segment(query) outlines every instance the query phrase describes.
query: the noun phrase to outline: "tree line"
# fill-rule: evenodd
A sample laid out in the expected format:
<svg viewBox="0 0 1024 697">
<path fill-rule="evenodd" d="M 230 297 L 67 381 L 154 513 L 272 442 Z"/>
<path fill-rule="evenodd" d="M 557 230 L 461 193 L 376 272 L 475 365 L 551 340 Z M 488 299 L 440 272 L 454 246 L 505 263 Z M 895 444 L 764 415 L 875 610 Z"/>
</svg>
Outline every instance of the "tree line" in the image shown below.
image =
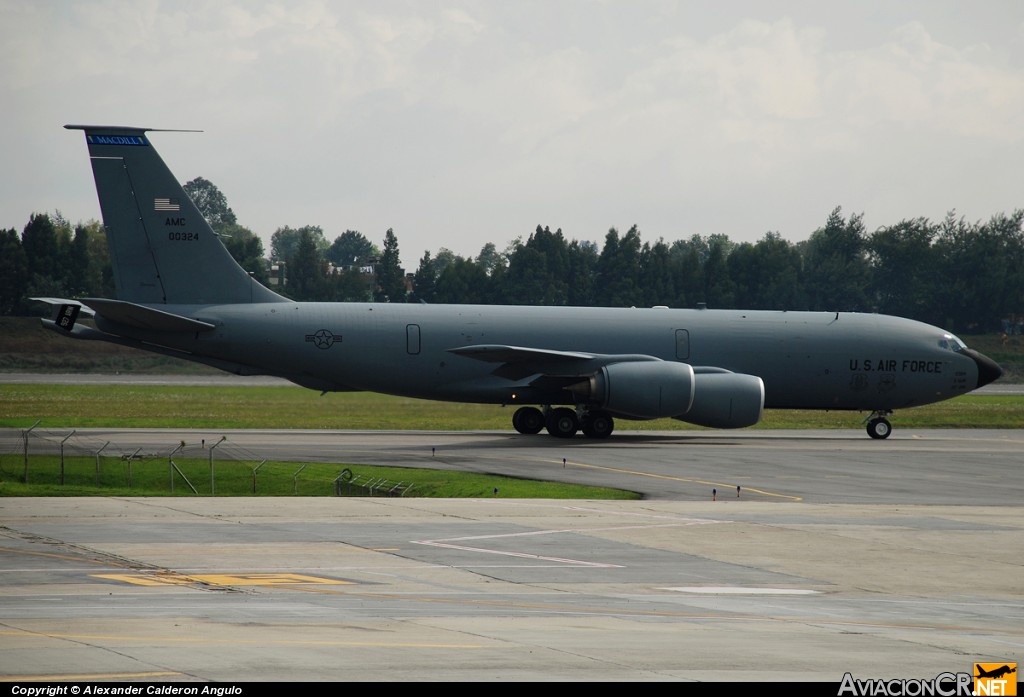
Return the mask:
<svg viewBox="0 0 1024 697">
<path fill-rule="evenodd" d="M 771 231 L 756 242 L 733 243 L 726 235 L 697 235 L 674 241 L 644 242 L 637 226 L 623 233 L 610 228 L 601 244 L 567 238 L 560 229 L 542 226 L 499 251 L 493 242 L 485 243 L 476 257 L 462 257 L 445 248 L 424 253 L 415 272 L 407 273 L 400 267 L 397 235 L 389 228 L 380 248 L 359 231 L 347 230 L 329 242 L 320 226 L 282 227 L 273 234 L 268 256 L 259 237 L 238 223 L 221 191 L 200 177 L 184 187 L 237 261 L 258 280 L 295 301 L 370 301 L 481 304 L 677 307 L 878 312 L 912 318 L 966 334 L 999 331 L 1020 333 L 1024 310 L 1024 211 L 995 215 L 985 222 L 969 222 L 952 212 L 939 222 L 917 217 L 867 232 L 861 215 L 845 216 L 838 206 L 807 240 L 793 244 Z M 93 221 L 72 226 L 58 214 L 33 214 L 19 237 L 14 229 L 0 231 L 0 314 L 31 313 L 28 297 L 115 297 L 103 225 Z"/>
</svg>

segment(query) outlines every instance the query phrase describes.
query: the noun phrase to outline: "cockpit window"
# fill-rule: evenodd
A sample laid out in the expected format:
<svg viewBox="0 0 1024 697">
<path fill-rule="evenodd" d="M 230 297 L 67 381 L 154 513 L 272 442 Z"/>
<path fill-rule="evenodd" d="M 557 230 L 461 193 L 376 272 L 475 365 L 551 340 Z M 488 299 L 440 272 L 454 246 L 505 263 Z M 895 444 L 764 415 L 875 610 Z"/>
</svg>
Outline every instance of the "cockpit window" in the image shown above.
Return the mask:
<svg viewBox="0 0 1024 697">
<path fill-rule="evenodd" d="M 939 341 L 939 347 L 950 350 L 955 352 L 960 351 L 966 348 L 965 344 L 952 334 L 946 333 Z"/>
</svg>

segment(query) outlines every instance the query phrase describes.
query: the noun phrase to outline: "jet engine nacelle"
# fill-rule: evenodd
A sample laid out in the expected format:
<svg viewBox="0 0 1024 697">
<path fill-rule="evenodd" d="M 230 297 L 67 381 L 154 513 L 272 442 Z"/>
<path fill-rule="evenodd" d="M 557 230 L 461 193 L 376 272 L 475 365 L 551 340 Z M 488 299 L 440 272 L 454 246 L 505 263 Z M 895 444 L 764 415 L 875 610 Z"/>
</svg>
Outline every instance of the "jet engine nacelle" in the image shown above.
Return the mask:
<svg viewBox="0 0 1024 697">
<path fill-rule="evenodd" d="M 762 379 L 756 376 L 734 373 L 703 373 L 695 375 L 695 391 L 692 406 L 686 413 L 674 417 L 679 420 L 698 425 L 715 428 L 742 428 L 756 424 L 762 416 L 764 403 L 764 387 Z"/>
<path fill-rule="evenodd" d="M 603 367 L 586 381 L 570 388 L 574 392 L 597 402 L 605 410 L 613 414 L 640 419 L 651 419 L 676 416 L 689 411 L 694 398 L 694 374 L 691 366 L 684 363 L 653 361 L 615 363 Z"/>
</svg>

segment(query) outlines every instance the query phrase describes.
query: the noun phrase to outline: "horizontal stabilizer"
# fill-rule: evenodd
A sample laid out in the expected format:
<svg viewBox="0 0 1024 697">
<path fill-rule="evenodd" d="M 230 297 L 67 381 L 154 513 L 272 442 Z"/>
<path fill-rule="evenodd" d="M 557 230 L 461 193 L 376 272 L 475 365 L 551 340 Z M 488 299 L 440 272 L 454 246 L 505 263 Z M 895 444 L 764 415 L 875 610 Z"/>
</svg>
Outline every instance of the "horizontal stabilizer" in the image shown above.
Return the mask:
<svg viewBox="0 0 1024 697">
<path fill-rule="evenodd" d="M 95 314 L 93 310 L 83 305 L 81 301 L 69 299 L 50 297 L 32 297 L 30 300 L 42 302 L 54 306 L 75 306 L 80 308 L 80 311 L 90 316 Z"/>
<path fill-rule="evenodd" d="M 142 329 L 172 332 L 195 332 L 211 330 L 216 325 L 132 303 L 108 299 L 84 298 L 81 302 L 103 318 L 119 324 Z"/>
<path fill-rule="evenodd" d="M 85 325 L 77 324 L 69 329 L 60 326 L 53 320 L 41 319 L 42 324 L 45 328 L 59 332 L 74 339 L 87 340 L 94 340 L 146 351 L 178 359 L 190 361 L 210 366 L 229 373 L 242 376 L 253 375 L 268 375 L 290 379 L 288 375 L 280 374 L 242 363 L 218 359 L 135 339 L 111 334 Z"/>
</svg>

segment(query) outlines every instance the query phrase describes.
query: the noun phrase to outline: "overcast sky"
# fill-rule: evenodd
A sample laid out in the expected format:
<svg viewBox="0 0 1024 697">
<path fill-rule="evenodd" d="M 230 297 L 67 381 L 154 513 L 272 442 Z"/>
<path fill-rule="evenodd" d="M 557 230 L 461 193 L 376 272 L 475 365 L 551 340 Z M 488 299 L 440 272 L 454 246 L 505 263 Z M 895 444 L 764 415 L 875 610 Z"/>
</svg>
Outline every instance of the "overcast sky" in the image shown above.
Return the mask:
<svg viewBox="0 0 1024 697">
<path fill-rule="evenodd" d="M 266 240 L 281 226 L 320 225 L 329 241 L 353 228 L 381 246 L 386 229 L 394 228 L 407 270 L 414 270 L 424 251 L 444 248 L 474 258 L 486 241 L 502 248 L 540 225 L 561 228 L 568 238 L 602 243 L 608 229 L 638 226 L 644 242 L 722 233 L 737 241 L 756 241 L 772 230 L 794 243 L 807 238 L 836 206 L 863 217 L 868 230 L 916 217 L 942 219 L 950 209 L 972 222 L 1024 206 L 1024 1 L 894 0 L 860 2 L 489 0 L 411 1 L 0 0 L 0 227 L 22 230 L 31 213 L 60 211 L 73 223 L 100 217 L 83 134 L 61 128 L 67 123 L 201 129 L 203 133 L 155 133 L 151 140 L 181 182 L 202 176 L 219 186 L 241 222 Z"/>
</svg>

